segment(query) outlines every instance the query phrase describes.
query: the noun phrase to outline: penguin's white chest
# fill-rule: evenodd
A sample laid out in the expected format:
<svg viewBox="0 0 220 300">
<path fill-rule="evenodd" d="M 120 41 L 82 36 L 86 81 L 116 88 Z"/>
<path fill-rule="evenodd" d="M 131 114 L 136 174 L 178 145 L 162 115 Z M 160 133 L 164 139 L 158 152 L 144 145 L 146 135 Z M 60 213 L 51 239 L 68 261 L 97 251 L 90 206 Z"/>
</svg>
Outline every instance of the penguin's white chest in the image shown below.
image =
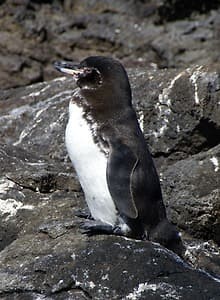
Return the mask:
<svg viewBox="0 0 220 300">
<path fill-rule="evenodd" d="M 100 150 L 98 146 L 93 140 L 91 128 L 87 121 L 83 117 L 83 109 L 72 102 L 70 102 L 69 109 L 69 119 L 66 130 L 65 137 L 68 153 L 76 171 L 81 185 L 84 192 L 87 203 L 91 213 L 94 219 L 102 221 L 109 224 L 114 225 L 117 217 L 115 206 L 108 189 L 106 176 L 107 162 L 107 158 Z"/>
</svg>

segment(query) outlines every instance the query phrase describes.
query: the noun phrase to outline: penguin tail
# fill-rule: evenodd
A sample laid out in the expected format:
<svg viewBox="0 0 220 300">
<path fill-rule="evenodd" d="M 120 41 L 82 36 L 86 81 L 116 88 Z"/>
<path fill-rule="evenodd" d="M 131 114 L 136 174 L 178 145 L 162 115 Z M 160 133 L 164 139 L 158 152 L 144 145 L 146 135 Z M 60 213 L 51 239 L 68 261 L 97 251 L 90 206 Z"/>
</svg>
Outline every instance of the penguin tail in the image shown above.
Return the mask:
<svg viewBox="0 0 220 300">
<path fill-rule="evenodd" d="M 166 219 L 161 220 L 156 226 L 151 229 L 148 236 L 149 236 L 149 240 L 160 244 L 179 255 L 181 257 L 183 257 L 185 250 L 185 248 L 182 241 L 181 236 L 176 227 L 172 224 Z"/>
</svg>

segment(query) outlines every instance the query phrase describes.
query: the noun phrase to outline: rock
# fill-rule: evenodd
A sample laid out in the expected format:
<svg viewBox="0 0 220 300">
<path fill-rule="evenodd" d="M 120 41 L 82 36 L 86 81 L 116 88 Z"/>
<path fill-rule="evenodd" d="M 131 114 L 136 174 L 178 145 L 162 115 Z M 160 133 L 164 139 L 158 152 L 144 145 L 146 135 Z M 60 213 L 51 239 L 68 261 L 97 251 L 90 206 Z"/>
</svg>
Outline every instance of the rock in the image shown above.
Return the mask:
<svg viewBox="0 0 220 300">
<path fill-rule="evenodd" d="M 192 266 L 197 267 L 204 270 L 210 274 L 214 276 L 217 276 L 220 280 L 220 254 L 219 247 L 212 241 L 205 241 L 185 237 L 185 242 L 187 246 L 187 250 L 185 254 L 185 258 Z"/>
<path fill-rule="evenodd" d="M 154 154 L 162 180 L 164 197 L 169 217 L 183 230 L 183 239 L 187 249 L 184 262 L 174 254 L 159 245 L 110 236 L 98 236 L 89 238 L 81 234 L 79 227 L 81 219 L 75 216 L 77 211 L 85 207 L 83 195 L 75 174 L 67 155 L 64 143 L 64 132 L 67 120 L 68 103 L 72 96 L 75 86 L 70 78 L 61 77 L 51 81 L 4 91 L 0 94 L 0 107 L 1 111 L 0 124 L 0 216 L 0 298 L 5 299 L 34 299 L 38 298 L 53 299 L 129 299 L 158 299 L 158 297 L 169 295 L 170 299 L 180 298 L 189 299 L 204 296 L 204 299 L 217 299 L 220 287 L 219 279 L 220 275 L 219 248 L 212 240 L 219 244 L 219 144 L 219 84 L 218 67 L 206 66 L 182 70 L 159 70 L 153 67 L 147 71 L 142 68 L 129 70 L 135 104 L 145 136 Z M 197 240 L 199 236 L 207 241 Z M 120 276 L 120 282 L 116 276 Z"/>
<path fill-rule="evenodd" d="M 0 101 L 1 109 L 3 113 L 3 116 L 0 121 L 2 126 L 0 136 L 1 134 L 1 141 L 19 146 L 34 153 L 38 153 L 38 158 L 41 159 L 44 155 L 54 157 L 65 159 L 66 151 L 64 156 L 64 144 L 63 144 L 65 124 L 67 120 L 67 111 L 68 103 L 73 92 L 62 80 L 59 79 L 51 84 L 44 83 L 28 87 L 28 90 L 21 88 L 15 91 L 11 90 L 2 95 L 4 101 Z M 64 89 L 60 94 L 59 90 L 62 85 L 67 87 L 67 90 Z M 63 94 L 62 101 L 59 98 Z M 57 138 L 54 140 L 54 135 Z M 32 135 L 33 139 L 29 137 Z"/>
<path fill-rule="evenodd" d="M 38 234 L 24 236 L 21 243 L 16 241 L 1 252 L 0 293 L 10 300 L 11 295 L 23 297 L 27 296 L 31 299 L 35 299 L 35 294 L 54 299 L 76 299 L 75 294 L 81 293 L 80 299 L 152 299 L 156 299 L 162 295 L 169 295 L 171 300 L 181 296 L 185 299 L 191 299 L 201 294 L 207 299 L 216 298 L 219 293 L 219 283 L 215 281 L 204 273 L 192 269 L 167 250 L 147 242 L 138 242 L 116 237 L 110 237 L 90 238 L 80 238 L 73 229 L 61 237 L 54 239 Z M 30 252 L 30 248 L 35 250 Z"/>
<path fill-rule="evenodd" d="M 220 87 L 218 66 L 215 68 L 198 66 L 190 69 L 175 71 L 165 71 L 151 70 L 146 73 L 139 70 L 131 73 L 131 81 L 134 77 L 134 83 L 133 92 L 134 98 L 141 121 L 141 124 L 148 142 L 152 147 L 152 151 L 155 157 L 163 157 L 168 157 L 170 161 L 186 157 L 187 155 L 199 153 L 202 149 L 206 150 L 220 144 L 220 122 L 219 115 L 220 111 L 219 100 L 219 85 Z"/>
<path fill-rule="evenodd" d="M 198 238 L 202 238 L 205 240 L 213 240 L 220 246 L 220 164 L 220 144 L 206 152 L 202 152 L 187 159 L 180 161 L 165 169 L 162 178 L 162 184 L 166 199 L 167 205 L 171 211 L 170 215 L 175 223 L 184 230 Z"/>
<path fill-rule="evenodd" d="M 156 64 L 161 68 L 171 68 L 176 67 L 185 68 L 194 64 L 214 64 L 219 62 L 219 13 L 220 5 L 218 0 L 212 1 L 202 0 L 195 3 L 187 0 L 181 1 L 177 0 L 149 1 L 101 1 L 97 0 L 91 1 L 85 0 L 72 2 L 68 0 L 62 1 L 28 1 L 1 1 L 0 6 L 0 88 L 4 89 L 12 87 L 23 86 L 33 83 L 48 80 L 56 77 L 56 72 L 50 67 L 52 62 L 61 58 L 68 60 L 76 60 L 80 61 L 87 56 L 97 54 L 114 56 L 122 60 L 128 66 L 144 66 L 150 67 L 150 63 Z"/>
<path fill-rule="evenodd" d="M 148 71 L 141 69 L 132 69 L 129 73 L 133 91 L 134 104 L 137 109 L 145 135 L 155 157 L 163 157 L 163 163 L 169 161 L 171 162 L 181 158 L 185 158 L 190 154 L 195 154 L 213 147 L 220 143 L 220 107 L 218 103 L 220 90 L 219 73 L 219 66 L 217 64 L 215 68 L 202 66 L 180 71 L 173 70 L 161 71 L 153 68 Z M 2 115 L 0 122 L 0 133 L 1 141 L 19 146 L 28 151 L 32 151 L 40 156 L 45 156 L 65 160 L 66 152 L 63 143 L 65 125 L 67 121 L 67 107 L 75 86 L 70 78 L 66 79 L 62 77 L 48 83 L 43 83 L 23 89 L 5 91 L 0 97 L 0 104 Z"/>
<path fill-rule="evenodd" d="M 182 1 L 178 0 L 174 1 L 170 0 L 164 0 L 166 1 L 162 1 L 158 7 L 158 14 L 160 18 L 160 22 L 169 20 L 169 21 L 178 19 L 182 19 L 186 17 L 190 17 L 191 16 L 193 12 L 197 11 L 201 13 L 203 12 L 203 13 L 208 11 L 212 9 L 216 9 L 219 5 L 219 1 L 217 0 L 211 1 L 211 2 L 207 0 L 203 0 L 196 2 L 194 2 L 186 0 Z"/>
</svg>

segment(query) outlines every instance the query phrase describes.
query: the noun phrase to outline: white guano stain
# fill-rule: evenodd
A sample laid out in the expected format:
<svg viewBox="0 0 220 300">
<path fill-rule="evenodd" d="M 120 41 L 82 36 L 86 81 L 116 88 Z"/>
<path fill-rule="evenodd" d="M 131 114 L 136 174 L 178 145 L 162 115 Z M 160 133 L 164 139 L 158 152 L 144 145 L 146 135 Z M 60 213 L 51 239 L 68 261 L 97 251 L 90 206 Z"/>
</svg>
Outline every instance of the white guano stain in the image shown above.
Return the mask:
<svg viewBox="0 0 220 300">
<path fill-rule="evenodd" d="M 61 81 L 66 81 L 67 77 L 65 76 L 61 76 L 63 77 L 59 77 L 52 80 L 55 82 L 60 81 L 63 82 Z"/>
<path fill-rule="evenodd" d="M 21 202 L 14 199 L 9 198 L 9 199 L 4 200 L 0 200 L 0 215 L 7 215 L 6 220 L 7 220 L 11 217 L 15 216 L 17 213 L 17 211 L 21 209 L 32 210 L 34 209 L 34 206 L 32 205 L 25 205 Z"/>
<path fill-rule="evenodd" d="M 69 100 L 71 99 L 71 94 L 72 96 L 73 92 L 72 90 L 67 90 L 67 91 L 59 93 L 43 101 L 37 103 L 36 107 L 32 108 L 33 112 L 37 111 L 36 112 L 36 113 L 32 124 L 29 123 L 22 131 L 17 141 L 14 142 L 13 145 L 16 146 L 20 144 L 24 139 L 26 137 L 30 134 L 32 130 L 33 130 L 37 127 L 38 123 L 42 121 L 43 120 L 38 118 L 51 106 L 51 103 L 55 104 L 55 101 L 60 101 L 58 100 L 62 99 L 62 101 Z M 63 114 L 61 115 L 57 121 L 57 124 L 61 123 L 60 122 L 60 118 L 63 117 Z M 24 97 L 28 97 L 28 94 L 27 96 Z M 43 105 L 43 109 L 42 107 Z"/>
<path fill-rule="evenodd" d="M 75 262 L 76 258 L 76 254 L 74 253 L 72 253 L 71 257 Z"/>
<path fill-rule="evenodd" d="M 9 120 L 14 120 L 18 119 L 21 115 L 27 112 L 31 111 L 31 107 L 28 105 L 25 105 L 21 106 L 17 108 L 12 109 L 8 114 L 1 116 L 0 117 L 0 121 L 4 121 L 7 122 Z"/>
<path fill-rule="evenodd" d="M 47 300 L 52 300 L 52 298 L 46 298 L 46 296 L 42 295 L 38 295 L 34 296 L 37 297 L 32 299 L 37 300 L 44 300 L 49 299 Z"/>
<path fill-rule="evenodd" d="M 155 109 L 158 110 L 158 119 L 161 120 L 162 124 L 162 125 L 158 130 L 158 131 L 153 132 L 153 135 L 157 138 L 163 135 L 166 130 L 167 130 L 169 122 L 169 116 L 171 113 L 171 102 L 170 93 L 176 82 L 184 73 L 185 72 L 180 72 L 182 73 L 177 74 L 171 81 L 168 87 L 163 89 L 162 93 L 159 95 L 158 100 L 158 101 L 155 106 Z"/>
<path fill-rule="evenodd" d="M 210 250 L 209 248 L 209 252 L 204 251 L 205 246 L 209 246 L 209 243 L 207 242 L 203 242 L 205 243 L 201 243 L 190 245 L 186 245 L 185 257 L 188 259 L 190 259 L 190 262 L 193 264 L 195 264 L 197 259 L 197 252 L 198 254 L 201 250 L 202 251 L 206 254 L 204 255 L 210 256 L 210 252 L 209 254 L 210 251 L 212 255 L 219 255 L 220 253 L 220 252 L 212 249 Z"/>
<path fill-rule="evenodd" d="M 15 183 L 5 178 L 6 179 L 1 178 L 0 181 L 0 194 L 3 194 L 8 193 L 6 192 L 15 186 Z"/>
<path fill-rule="evenodd" d="M 46 109 L 47 111 L 47 107 L 42 109 L 37 112 L 34 118 L 35 122 L 32 126 L 28 127 L 25 128 L 21 133 L 18 140 L 12 144 L 15 146 L 19 145 L 22 141 L 31 131 L 32 130 L 36 127 L 39 122 L 40 121 L 36 119 L 42 114 L 42 111 L 43 113 Z"/>
<path fill-rule="evenodd" d="M 219 171 L 219 163 L 218 158 L 213 156 L 214 157 L 210 158 L 210 160 L 214 166 L 214 171 L 217 172 Z"/>
<path fill-rule="evenodd" d="M 137 288 L 135 288 L 133 292 L 128 294 L 123 300 L 134 300 L 143 299 L 142 296 L 143 292 L 148 291 L 156 292 L 160 294 L 161 299 L 174 300 L 178 300 L 182 298 L 181 296 L 175 288 L 175 287 L 167 283 L 152 284 L 144 283 L 140 283 Z"/>
<path fill-rule="evenodd" d="M 75 281 L 75 286 L 78 287 L 79 287 L 83 285 L 80 281 L 76 280 Z"/>
<path fill-rule="evenodd" d="M 104 281 L 105 280 L 109 280 L 109 274 L 104 274 L 106 275 L 102 275 L 101 279 Z"/>
<path fill-rule="evenodd" d="M 185 257 L 187 258 L 187 261 L 190 261 L 191 265 L 195 265 L 197 261 L 198 257 L 198 253 L 202 253 L 201 252 L 207 257 L 212 257 L 213 255 L 218 256 L 220 255 L 220 252 L 218 248 L 209 241 L 200 243 L 197 240 L 195 244 L 195 241 L 191 246 L 190 244 L 186 245 Z M 216 282 L 220 283 L 220 281 L 219 277 L 215 277 L 215 276 L 202 269 L 197 268 L 197 272 L 198 271 L 204 274 Z M 193 269 L 193 268 L 188 265 L 189 268 Z"/>
<path fill-rule="evenodd" d="M 141 110 L 137 112 L 137 115 L 140 128 L 143 133 L 144 131 L 144 112 Z"/>
<path fill-rule="evenodd" d="M 49 86 L 51 85 L 47 85 L 40 90 L 36 92 L 33 92 L 29 94 L 28 93 L 28 98 L 29 97 L 37 97 L 51 87 Z M 23 98 L 27 96 L 23 96 L 22 98 Z"/>
<path fill-rule="evenodd" d="M 196 71 L 195 70 L 191 76 L 190 75 L 190 80 L 192 84 L 194 87 L 194 97 L 196 105 L 199 105 L 200 103 L 200 101 L 198 93 L 198 86 L 197 81 L 200 77 L 201 75 L 201 71 L 200 71 L 202 67 L 203 66 L 199 66 Z"/>
<path fill-rule="evenodd" d="M 128 294 L 125 299 L 134 300 L 140 299 L 141 298 L 141 294 L 145 291 L 149 290 L 153 290 L 155 293 L 156 289 L 156 284 L 140 283 L 137 288 L 135 288 L 133 292 Z"/>
<path fill-rule="evenodd" d="M 95 285 L 93 281 L 89 281 L 88 284 L 91 289 L 94 289 L 96 285 Z"/>
</svg>

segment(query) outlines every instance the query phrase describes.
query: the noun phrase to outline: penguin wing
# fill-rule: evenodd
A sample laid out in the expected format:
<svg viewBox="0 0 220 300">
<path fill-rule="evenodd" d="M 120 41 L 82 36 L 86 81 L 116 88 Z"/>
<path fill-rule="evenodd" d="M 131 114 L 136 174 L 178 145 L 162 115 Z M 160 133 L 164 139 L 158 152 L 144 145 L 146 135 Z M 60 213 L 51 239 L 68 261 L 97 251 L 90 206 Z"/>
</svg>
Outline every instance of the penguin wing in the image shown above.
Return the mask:
<svg viewBox="0 0 220 300">
<path fill-rule="evenodd" d="M 121 143 L 117 143 L 111 150 L 107 166 L 107 181 L 109 190 L 112 197 L 119 212 L 131 218 L 135 218 L 138 216 L 138 212 L 135 203 L 132 193 L 132 177 L 133 175 L 139 160 L 138 159 L 127 145 Z"/>
</svg>

